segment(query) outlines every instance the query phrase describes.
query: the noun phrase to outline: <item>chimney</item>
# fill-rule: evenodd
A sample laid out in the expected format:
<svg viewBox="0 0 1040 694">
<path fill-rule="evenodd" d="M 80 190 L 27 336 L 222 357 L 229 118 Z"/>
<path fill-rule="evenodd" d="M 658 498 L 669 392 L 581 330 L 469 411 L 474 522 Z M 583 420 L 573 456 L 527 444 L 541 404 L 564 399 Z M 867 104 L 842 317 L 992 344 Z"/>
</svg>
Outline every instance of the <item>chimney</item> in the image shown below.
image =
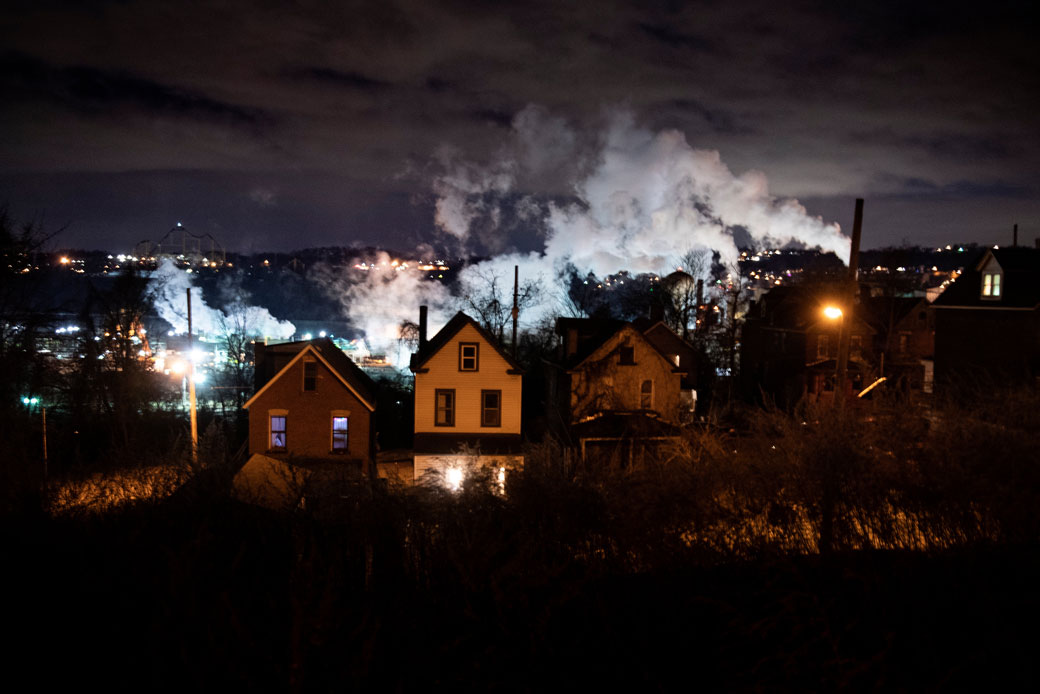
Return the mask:
<svg viewBox="0 0 1040 694">
<path fill-rule="evenodd" d="M 1013 226 L 1013 240 L 1012 247 L 1017 247 L 1018 243 L 1018 225 L 1016 222 Z"/>
<path fill-rule="evenodd" d="M 427 315 L 428 307 L 424 305 L 420 306 L 419 321 L 419 349 L 420 351 L 424 349 L 427 343 Z"/>
</svg>

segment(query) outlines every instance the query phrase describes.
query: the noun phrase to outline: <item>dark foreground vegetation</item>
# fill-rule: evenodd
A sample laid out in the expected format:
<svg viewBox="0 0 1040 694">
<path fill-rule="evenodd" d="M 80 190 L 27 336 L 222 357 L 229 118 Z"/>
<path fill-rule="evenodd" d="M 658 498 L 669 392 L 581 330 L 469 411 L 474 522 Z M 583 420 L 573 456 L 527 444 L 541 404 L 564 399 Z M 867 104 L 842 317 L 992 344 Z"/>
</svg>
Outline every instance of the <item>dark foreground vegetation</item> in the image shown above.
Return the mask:
<svg viewBox="0 0 1040 694">
<path fill-rule="evenodd" d="M 154 690 L 414 690 L 422 687 L 501 690 L 620 689 L 793 690 L 1023 688 L 1035 679 L 1036 626 L 1040 617 L 1040 454 L 1037 447 L 1040 416 L 1036 394 L 1005 394 L 927 413 L 900 407 L 747 414 L 743 428 L 700 430 L 659 459 L 588 467 L 573 463 L 554 442 L 529 449 L 526 469 L 511 476 L 503 496 L 492 480 L 471 475 L 459 494 L 432 485 L 400 490 L 351 480 L 308 497 L 307 505 L 279 513 L 237 501 L 228 491 L 234 468 L 233 441 L 211 433 L 196 468 L 169 459 L 139 492 L 82 494 L 86 479 L 52 480 L 46 491 L 7 502 L 2 541 L 7 589 L 8 674 L 53 689 L 60 683 Z M 109 473 L 119 489 L 133 491 L 128 479 Z"/>
</svg>

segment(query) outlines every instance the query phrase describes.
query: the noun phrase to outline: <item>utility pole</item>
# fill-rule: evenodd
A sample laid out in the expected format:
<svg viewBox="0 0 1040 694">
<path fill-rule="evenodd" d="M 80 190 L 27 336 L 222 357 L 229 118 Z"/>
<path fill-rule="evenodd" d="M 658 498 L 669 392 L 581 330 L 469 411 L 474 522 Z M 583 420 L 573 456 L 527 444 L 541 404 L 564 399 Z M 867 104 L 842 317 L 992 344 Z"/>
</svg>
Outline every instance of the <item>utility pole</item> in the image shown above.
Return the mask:
<svg viewBox="0 0 1040 694">
<path fill-rule="evenodd" d="M 46 481 L 48 474 L 48 460 L 47 435 L 46 406 L 42 406 L 42 442 L 43 464 L 43 468 L 44 480 Z"/>
<path fill-rule="evenodd" d="M 849 262 L 849 272 L 847 288 L 845 294 L 839 330 L 839 349 L 835 390 L 835 398 L 840 402 L 844 400 L 851 338 L 852 326 L 851 316 L 858 289 L 857 283 L 858 277 L 858 262 L 862 225 L 863 205 L 865 201 L 861 198 L 857 198 L 856 202 Z"/>
<path fill-rule="evenodd" d="M 189 392 L 190 426 L 192 454 L 192 463 L 198 465 L 198 439 L 195 384 L 194 375 L 192 323 L 191 298 L 191 287 L 187 288 L 188 351 L 188 374 Z"/>
<path fill-rule="evenodd" d="M 515 359 L 517 355 L 517 341 L 518 319 L 519 310 L 518 305 L 518 265 L 514 265 L 514 281 L 513 304 L 511 313 L 512 317 L 512 348 L 513 358 Z"/>
</svg>

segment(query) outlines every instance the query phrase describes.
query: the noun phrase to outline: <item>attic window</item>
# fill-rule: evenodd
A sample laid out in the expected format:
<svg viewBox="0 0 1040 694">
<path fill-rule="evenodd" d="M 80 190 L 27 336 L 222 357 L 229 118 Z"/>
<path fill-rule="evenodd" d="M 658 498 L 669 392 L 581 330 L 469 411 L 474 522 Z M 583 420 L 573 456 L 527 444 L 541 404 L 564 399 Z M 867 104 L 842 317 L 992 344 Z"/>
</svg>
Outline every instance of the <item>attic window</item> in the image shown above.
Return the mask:
<svg viewBox="0 0 1040 694">
<path fill-rule="evenodd" d="M 997 272 L 984 272 L 983 276 L 982 297 L 996 299 L 1001 296 L 1001 273 Z"/>
<path fill-rule="evenodd" d="M 304 369 L 303 378 L 303 391 L 316 391 L 317 369 L 317 365 L 315 360 L 310 358 L 305 358 L 303 364 Z"/>
<path fill-rule="evenodd" d="M 479 343 L 459 343 L 459 371 L 478 371 L 479 363 Z"/>
<path fill-rule="evenodd" d="M 635 365 L 634 354 L 634 348 L 630 346 L 622 346 L 619 350 L 619 364 L 624 365 Z"/>
</svg>

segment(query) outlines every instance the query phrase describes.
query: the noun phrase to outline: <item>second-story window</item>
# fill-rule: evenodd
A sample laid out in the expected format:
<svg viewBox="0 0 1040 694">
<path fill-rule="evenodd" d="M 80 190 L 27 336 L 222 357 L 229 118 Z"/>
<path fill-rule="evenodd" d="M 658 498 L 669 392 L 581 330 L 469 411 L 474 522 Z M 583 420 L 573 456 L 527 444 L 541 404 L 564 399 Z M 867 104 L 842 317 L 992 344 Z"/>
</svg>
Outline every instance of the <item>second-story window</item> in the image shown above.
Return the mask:
<svg viewBox="0 0 1040 694">
<path fill-rule="evenodd" d="M 635 365 L 634 354 L 634 348 L 630 346 L 621 346 L 619 350 L 619 364 L 624 365 Z"/>
<path fill-rule="evenodd" d="M 305 358 L 303 364 L 303 391 L 316 391 L 317 371 L 317 362 L 313 359 Z"/>
<path fill-rule="evenodd" d="M 455 389 L 437 389 L 435 393 L 435 426 L 446 426 L 450 427 L 455 425 Z"/>
<path fill-rule="evenodd" d="M 479 343 L 459 343 L 459 371 L 478 371 L 479 365 Z"/>
</svg>

